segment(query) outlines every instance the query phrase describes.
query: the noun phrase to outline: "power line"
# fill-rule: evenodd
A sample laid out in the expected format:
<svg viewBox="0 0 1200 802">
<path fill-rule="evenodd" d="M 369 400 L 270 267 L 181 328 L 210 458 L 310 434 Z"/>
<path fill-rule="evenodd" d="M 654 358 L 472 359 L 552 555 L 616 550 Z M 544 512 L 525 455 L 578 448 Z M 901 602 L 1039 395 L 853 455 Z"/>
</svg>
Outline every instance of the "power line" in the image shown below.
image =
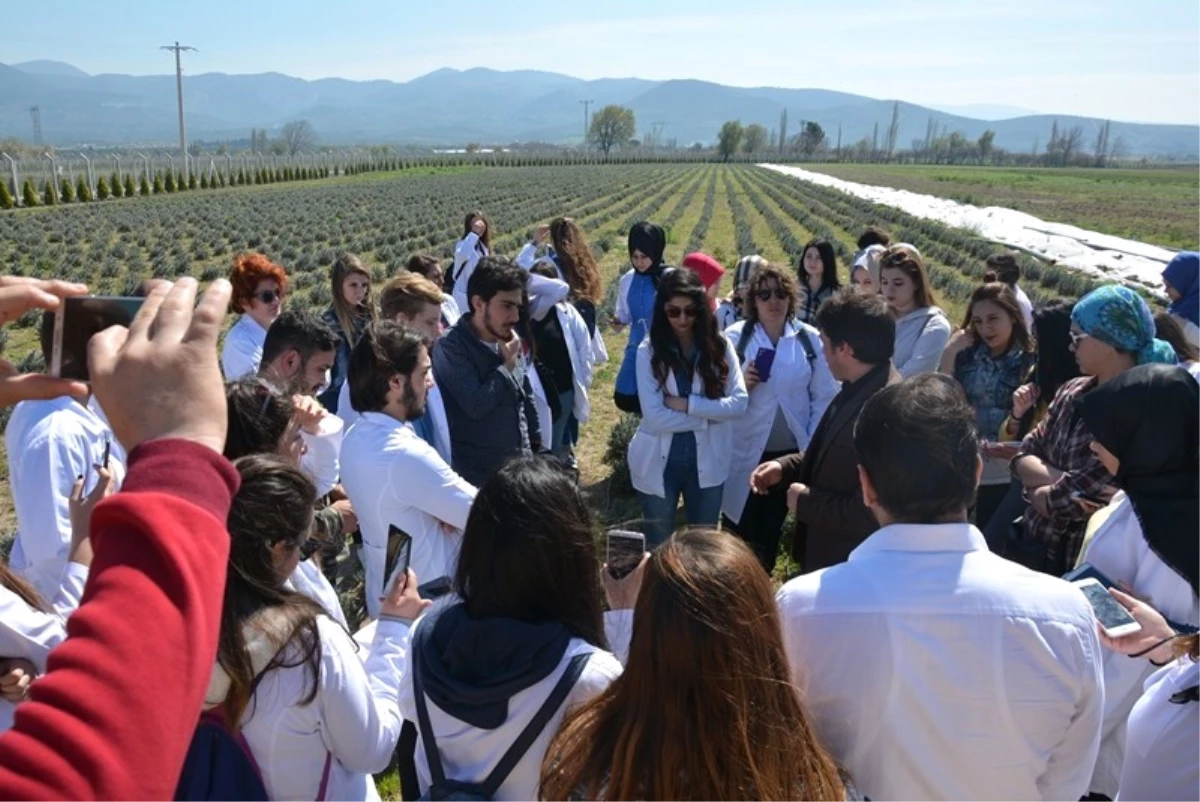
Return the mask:
<svg viewBox="0 0 1200 802">
<path fill-rule="evenodd" d="M 181 52 L 186 51 L 198 52 L 196 48 L 182 45 L 177 40 L 174 45 L 162 46 L 159 49 L 173 51 L 175 55 L 177 86 L 179 135 L 180 150 L 185 174 L 190 174 L 188 167 L 188 156 L 186 146 L 186 140 L 182 83 Z"/>
</svg>

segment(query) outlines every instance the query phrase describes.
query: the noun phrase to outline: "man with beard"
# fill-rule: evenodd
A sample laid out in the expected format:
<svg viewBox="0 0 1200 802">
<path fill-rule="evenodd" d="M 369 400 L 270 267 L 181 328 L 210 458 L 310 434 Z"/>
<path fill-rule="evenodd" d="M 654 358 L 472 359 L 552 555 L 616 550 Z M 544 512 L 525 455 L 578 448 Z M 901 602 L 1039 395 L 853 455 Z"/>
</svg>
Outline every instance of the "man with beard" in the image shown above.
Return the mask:
<svg viewBox="0 0 1200 802">
<path fill-rule="evenodd" d="M 508 458 L 542 451 L 542 440 L 529 375 L 531 362 L 524 353 L 522 340 L 515 331 L 525 305 L 528 274 L 509 259 L 491 256 L 482 258 L 468 281 L 467 294 L 472 308 L 433 346 L 432 363 L 445 406 L 450 434 L 453 469 L 477 487 Z"/>
<path fill-rule="evenodd" d="M 418 436 L 410 423 L 424 415 L 432 375 L 427 336 L 388 320 L 370 325 L 351 353 L 348 374 L 351 402 L 362 415 L 344 438 L 341 455 L 342 484 L 359 514 L 366 582 L 366 604 L 369 617 L 378 618 L 380 600 L 393 578 L 385 575 L 393 526 L 411 538 L 410 566 L 424 582 L 453 574 L 462 533 L 477 490 L 448 466 L 435 449 Z"/>
</svg>

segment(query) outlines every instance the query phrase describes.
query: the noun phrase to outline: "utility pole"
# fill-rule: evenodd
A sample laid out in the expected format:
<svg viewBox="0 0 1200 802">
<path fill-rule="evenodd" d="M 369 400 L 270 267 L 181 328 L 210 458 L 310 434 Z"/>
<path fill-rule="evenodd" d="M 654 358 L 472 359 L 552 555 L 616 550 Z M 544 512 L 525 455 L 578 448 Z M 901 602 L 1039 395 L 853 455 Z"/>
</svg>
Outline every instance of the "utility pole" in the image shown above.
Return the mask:
<svg viewBox="0 0 1200 802">
<path fill-rule="evenodd" d="M 186 148 L 186 141 L 182 84 L 182 76 L 181 55 L 182 51 L 197 51 L 194 47 L 180 45 L 177 40 L 173 45 L 160 47 L 160 49 L 173 51 L 175 55 L 177 86 L 178 114 L 179 128 L 179 143 L 185 174 L 188 174 L 188 156 Z"/>
<path fill-rule="evenodd" d="M 589 131 L 590 120 L 589 115 L 590 105 L 594 103 L 594 100 L 580 100 L 579 103 L 584 106 L 584 146 L 586 147 Z"/>
<path fill-rule="evenodd" d="M 650 148 L 651 152 L 655 151 L 661 141 L 662 133 L 663 129 L 667 123 L 666 121 L 653 121 L 652 124 L 651 132 L 652 130 Z"/>
<path fill-rule="evenodd" d="M 40 107 L 36 105 L 29 108 L 33 129 L 34 145 L 40 148 L 43 144 L 43 134 L 40 115 Z"/>
</svg>

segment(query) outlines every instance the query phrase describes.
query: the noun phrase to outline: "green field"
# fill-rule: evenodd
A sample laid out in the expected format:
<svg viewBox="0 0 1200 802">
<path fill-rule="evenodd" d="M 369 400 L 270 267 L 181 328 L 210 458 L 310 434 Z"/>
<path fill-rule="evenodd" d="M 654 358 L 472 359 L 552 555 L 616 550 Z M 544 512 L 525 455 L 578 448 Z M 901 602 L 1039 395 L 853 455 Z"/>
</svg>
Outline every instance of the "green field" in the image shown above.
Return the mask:
<svg viewBox="0 0 1200 802">
<path fill-rule="evenodd" d="M 1127 169 L 1035 168 L 1007 168 L 919 165 L 823 164 L 804 167 L 850 181 L 891 187 L 943 197 L 981 206 L 1001 206 L 1023 211 L 1047 221 L 1066 223 L 1106 233 L 1171 248 L 1195 250 L 1200 242 L 1200 174 L 1197 167 Z"/>
<path fill-rule="evenodd" d="M 982 276 L 984 257 L 998 247 L 973 235 L 751 166 L 703 164 L 614 166 L 430 169 L 119 200 L 0 213 L 0 262 L 8 272 L 84 281 L 97 293 L 126 294 L 143 278 L 193 275 L 206 282 L 226 273 L 236 252 L 258 249 L 285 266 L 294 279 L 288 303 L 320 310 L 329 305 L 328 268 L 342 250 L 356 251 L 372 264 L 375 282 L 382 283 L 416 252 L 449 256 L 466 210 L 482 207 L 493 218 L 497 251 L 515 254 L 535 225 L 563 212 L 575 216 L 587 233 L 609 286 L 628 265 L 624 233 L 635 220 L 660 221 L 669 230 L 668 260 L 676 262 L 690 250 L 707 250 L 730 268 L 739 255 L 755 252 L 794 264 L 804 243 L 814 237 L 830 238 L 839 254 L 843 282 L 857 233 L 868 224 L 882 225 L 898 238 L 916 244 L 927 256 L 942 306 L 956 319 L 968 294 Z M 592 420 L 585 428 L 580 451 L 583 479 L 601 517 L 610 520 L 637 514 L 630 497 L 608 486 L 609 469 L 602 459 L 618 414 L 609 402 L 624 338 L 610 333 L 606 338 L 613 361 L 597 370 Z M 1081 295 L 1095 283 L 1080 274 L 1031 260 L 1026 264 L 1028 290 L 1036 302 Z M 0 335 L 6 358 L 37 370 L 35 315 L 28 315 Z M 7 506 L 0 505 L 0 533 L 14 529 Z"/>
<path fill-rule="evenodd" d="M 351 249 L 371 264 L 377 285 L 395 273 L 413 252 L 449 256 L 467 209 L 482 208 L 492 217 L 496 251 L 515 254 L 534 226 L 562 213 L 575 217 L 588 235 L 609 291 L 599 319 L 608 320 L 617 277 L 629 267 L 624 234 L 632 223 L 645 219 L 661 222 L 668 231 L 667 260 L 676 264 L 687 251 L 705 250 L 730 269 L 740 254 L 757 253 L 795 265 L 805 242 L 818 236 L 834 242 L 844 283 L 857 234 L 871 223 L 888 229 L 896 239 L 914 243 L 925 253 L 941 304 L 956 321 L 968 296 L 983 274 L 983 259 L 998 246 L 973 235 L 748 165 L 650 165 L 429 169 L 128 199 L 0 213 L 0 262 L 7 272 L 84 281 L 97 293 L 126 294 L 143 278 L 193 275 L 206 282 L 226 273 L 236 252 L 258 249 L 285 266 L 293 279 L 287 303 L 320 311 L 329 304 L 328 269 L 339 253 Z M 602 523 L 640 517 L 637 502 L 611 467 L 622 464 L 623 449 L 606 463 L 604 456 L 621 416 L 609 401 L 626 337 L 609 331 L 604 335 L 612 361 L 598 368 L 592 392 L 593 419 L 583 426 L 579 454 L 584 489 Z M 1077 297 L 1095 285 L 1091 278 L 1030 259 L 1025 265 L 1027 290 L 1036 302 Z M 30 370 L 42 368 L 35 348 L 37 316 L 30 314 L 0 334 L 0 347 L 8 358 Z M 16 529 L 7 497 L 0 501 L 0 535 Z M 394 772 L 380 779 L 383 798 L 400 796 Z M 776 573 L 784 575 L 793 567 L 782 559 Z M 8 472 L 0 452 L 0 477 Z"/>
</svg>

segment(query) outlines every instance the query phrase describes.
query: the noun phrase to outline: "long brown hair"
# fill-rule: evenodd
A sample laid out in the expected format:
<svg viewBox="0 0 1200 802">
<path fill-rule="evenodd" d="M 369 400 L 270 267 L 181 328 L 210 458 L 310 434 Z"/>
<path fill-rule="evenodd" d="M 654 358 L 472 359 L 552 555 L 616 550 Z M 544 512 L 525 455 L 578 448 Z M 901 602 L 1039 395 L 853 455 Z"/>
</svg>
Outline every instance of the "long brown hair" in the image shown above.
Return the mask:
<svg viewBox="0 0 1200 802">
<path fill-rule="evenodd" d="M 217 660 L 232 682 L 223 704 L 228 723 L 237 727 L 262 677 L 273 669 L 306 666 L 308 677 L 308 691 L 298 704 L 310 704 L 316 696 L 321 650 L 316 618 L 325 612 L 316 602 L 288 588 L 274 566 L 272 547 L 281 540 L 291 548 L 299 548 L 311 534 L 316 488 L 305 475 L 276 456 L 258 454 L 240 458 L 235 463 L 242 482 L 233 499 L 227 521 L 230 538 L 230 553 L 219 637 Z M 278 651 L 263 671 L 257 675 L 244 632 L 245 625 L 257 623 Z"/>
<path fill-rule="evenodd" d="M 340 325 L 347 344 L 352 347 L 366 324 L 376 319 L 376 315 L 371 288 L 371 274 L 359 256 L 352 253 L 344 253 L 336 260 L 331 269 L 332 307 Z M 361 305 L 353 308 L 346 302 L 343 291 L 343 285 L 347 278 L 353 274 L 363 275 L 368 281 L 367 292 Z"/>
<path fill-rule="evenodd" d="M 990 302 L 1001 308 L 1012 322 L 1012 331 L 1011 340 L 1006 351 L 1016 344 L 1022 352 L 1031 353 L 1035 350 L 1033 339 L 1026 325 L 1023 314 L 1014 293 L 1008 284 L 999 281 L 995 281 L 978 286 L 973 292 L 966 309 L 962 329 L 971 330 L 974 306 L 981 302 Z"/>
<path fill-rule="evenodd" d="M 936 305 L 937 301 L 930 283 L 922 257 L 915 247 L 904 243 L 899 243 L 889 247 L 880 259 L 880 275 L 884 269 L 896 269 L 901 271 L 914 283 L 914 298 L 915 308 L 919 309 Z"/>
<path fill-rule="evenodd" d="M 42 612 L 51 612 L 49 605 L 43 600 L 35 588 L 25 579 L 12 571 L 4 559 L 0 557 L 0 585 L 7 589 L 16 595 L 32 609 Z"/>
<path fill-rule="evenodd" d="M 601 301 L 603 290 L 598 269 L 583 232 L 571 217 L 558 217 L 550 222 L 550 233 L 558 264 L 571 288 L 574 297 L 586 299 L 595 304 Z"/>
<path fill-rule="evenodd" d="M 727 341 L 718 329 L 712 307 L 701 281 L 693 271 L 686 269 L 675 269 L 664 273 L 659 281 L 649 335 L 652 353 L 652 370 L 660 388 L 665 387 L 668 375 L 683 365 L 677 338 L 667 318 L 664 307 L 672 298 L 681 297 L 691 300 L 696 307 L 697 314 L 694 320 L 693 336 L 697 354 L 696 372 L 701 376 L 706 397 L 715 399 L 724 396 L 729 367 L 726 361 Z M 678 388 L 684 394 L 687 388 Z"/>
<path fill-rule="evenodd" d="M 771 582 L 746 544 L 729 534 L 709 529 L 688 529 L 675 533 L 649 560 L 634 611 L 632 639 L 626 669 L 602 694 L 569 714 L 549 746 L 542 766 L 540 795 L 545 799 L 761 799 L 844 799 L 844 790 L 834 761 L 816 739 L 797 689 L 792 684 Z"/>
</svg>

